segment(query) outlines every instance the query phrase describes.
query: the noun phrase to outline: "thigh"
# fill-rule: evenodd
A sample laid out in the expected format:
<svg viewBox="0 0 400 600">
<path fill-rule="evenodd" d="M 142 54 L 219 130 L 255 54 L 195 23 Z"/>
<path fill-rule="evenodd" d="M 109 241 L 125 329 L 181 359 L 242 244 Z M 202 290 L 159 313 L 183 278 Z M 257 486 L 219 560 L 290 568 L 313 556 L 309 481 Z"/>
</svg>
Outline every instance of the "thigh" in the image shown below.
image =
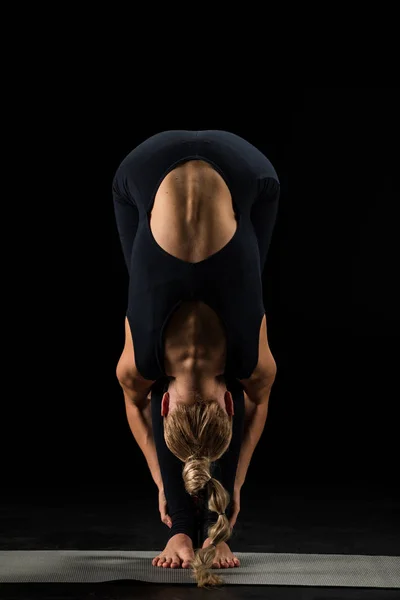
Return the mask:
<svg viewBox="0 0 400 600">
<path fill-rule="evenodd" d="M 264 180 L 261 192 L 251 209 L 251 220 L 257 240 L 259 250 L 261 271 L 262 273 L 265 266 L 268 252 L 271 242 L 277 216 L 280 191 L 279 182 L 272 178 Z"/>
</svg>

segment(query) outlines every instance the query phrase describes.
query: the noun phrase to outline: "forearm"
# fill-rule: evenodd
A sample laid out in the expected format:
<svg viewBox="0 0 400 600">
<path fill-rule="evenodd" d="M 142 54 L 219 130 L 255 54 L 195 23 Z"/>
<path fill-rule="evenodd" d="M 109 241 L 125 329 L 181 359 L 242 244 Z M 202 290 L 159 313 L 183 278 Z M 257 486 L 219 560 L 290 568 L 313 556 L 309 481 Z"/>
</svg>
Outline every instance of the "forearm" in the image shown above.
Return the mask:
<svg viewBox="0 0 400 600">
<path fill-rule="evenodd" d="M 263 391 L 262 403 L 259 398 L 248 398 L 249 402 L 247 403 L 243 435 L 235 478 L 235 488 L 241 488 L 245 480 L 250 463 L 255 449 L 260 439 L 265 426 L 268 413 L 269 398 L 271 390 L 272 384 Z"/>
<path fill-rule="evenodd" d="M 139 407 L 129 402 L 126 402 L 126 413 L 128 422 L 132 433 L 136 441 L 144 455 L 151 473 L 152 477 L 159 490 L 163 488 L 163 483 L 154 440 L 152 426 L 151 407 L 150 402 L 145 406 Z"/>
</svg>

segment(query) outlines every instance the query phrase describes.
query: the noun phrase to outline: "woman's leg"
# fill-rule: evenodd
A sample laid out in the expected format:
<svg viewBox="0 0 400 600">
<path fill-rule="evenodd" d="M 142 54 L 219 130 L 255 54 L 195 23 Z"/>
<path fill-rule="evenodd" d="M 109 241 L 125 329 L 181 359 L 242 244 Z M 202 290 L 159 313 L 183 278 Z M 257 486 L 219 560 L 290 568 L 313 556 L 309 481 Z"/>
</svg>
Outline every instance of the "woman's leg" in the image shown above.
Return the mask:
<svg viewBox="0 0 400 600">
<path fill-rule="evenodd" d="M 235 414 L 233 418 L 233 426 L 231 443 L 223 456 L 212 465 L 211 472 L 212 476 L 219 480 L 230 496 L 230 501 L 225 511 L 229 520 L 232 510 L 232 503 L 235 480 L 244 429 L 246 411 L 243 388 L 237 380 L 227 381 L 227 389 L 231 392 L 234 402 L 235 410 Z M 216 522 L 216 513 L 208 510 L 206 505 L 204 512 L 203 541 L 208 537 L 208 528 Z"/>
<path fill-rule="evenodd" d="M 190 495 L 186 492 L 182 475 L 182 470 L 183 464 L 169 449 L 166 444 L 164 436 L 163 419 L 161 415 L 161 400 L 163 395 L 164 383 L 160 380 L 153 386 L 151 396 L 151 409 L 153 434 L 168 508 L 168 513 L 172 521 L 172 526 L 169 532 L 169 539 L 179 533 L 183 533 L 190 537 L 195 545 L 196 542 L 196 520 L 194 502 Z"/>
<path fill-rule="evenodd" d="M 274 227 L 276 220 L 278 208 L 278 203 L 280 191 L 280 186 L 277 180 L 272 178 L 266 178 L 262 183 L 262 189 L 251 209 L 251 220 L 257 239 L 260 256 L 261 274 L 265 265 Z"/>
<path fill-rule="evenodd" d="M 112 190 L 116 222 L 125 261 L 129 273 L 130 268 L 132 249 L 138 226 L 139 218 L 139 212 L 137 207 L 127 195 L 123 191 L 122 176 L 118 171 L 114 178 Z"/>
</svg>

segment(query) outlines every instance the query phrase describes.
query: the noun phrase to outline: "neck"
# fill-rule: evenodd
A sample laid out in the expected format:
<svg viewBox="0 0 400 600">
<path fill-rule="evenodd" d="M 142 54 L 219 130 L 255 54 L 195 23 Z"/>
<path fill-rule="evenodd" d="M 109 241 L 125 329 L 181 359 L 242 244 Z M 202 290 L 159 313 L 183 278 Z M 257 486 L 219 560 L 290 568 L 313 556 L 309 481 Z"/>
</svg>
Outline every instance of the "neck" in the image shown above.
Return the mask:
<svg viewBox="0 0 400 600">
<path fill-rule="evenodd" d="M 174 387 L 178 395 L 184 398 L 195 400 L 196 394 L 200 394 L 203 397 L 215 397 L 221 387 L 224 383 L 223 376 L 205 371 L 192 370 L 180 373 L 177 373 L 173 381 Z"/>
</svg>

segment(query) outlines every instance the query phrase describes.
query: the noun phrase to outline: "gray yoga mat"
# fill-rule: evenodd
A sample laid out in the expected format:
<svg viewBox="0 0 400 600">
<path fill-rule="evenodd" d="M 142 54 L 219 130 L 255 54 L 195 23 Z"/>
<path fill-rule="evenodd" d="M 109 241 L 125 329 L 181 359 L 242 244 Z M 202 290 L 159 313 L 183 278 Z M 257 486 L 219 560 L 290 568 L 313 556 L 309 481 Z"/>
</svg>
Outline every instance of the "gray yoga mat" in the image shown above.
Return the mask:
<svg viewBox="0 0 400 600">
<path fill-rule="evenodd" d="M 342 555 L 247 553 L 235 552 L 241 563 L 240 568 L 218 569 L 213 570 L 222 577 L 226 585 L 268 585 L 391 588 L 400 588 L 400 557 L 386 556 Z M 172 584 L 195 584 L 190 570 L 152 567 L 151 560 L 159 553 L 155 551 L 78 551 L 73 550 L 41 551 L 0 551 L 0 583 L 67 583 L 106 582 L 129 579 L 148 582 Z"/>
</svg>

